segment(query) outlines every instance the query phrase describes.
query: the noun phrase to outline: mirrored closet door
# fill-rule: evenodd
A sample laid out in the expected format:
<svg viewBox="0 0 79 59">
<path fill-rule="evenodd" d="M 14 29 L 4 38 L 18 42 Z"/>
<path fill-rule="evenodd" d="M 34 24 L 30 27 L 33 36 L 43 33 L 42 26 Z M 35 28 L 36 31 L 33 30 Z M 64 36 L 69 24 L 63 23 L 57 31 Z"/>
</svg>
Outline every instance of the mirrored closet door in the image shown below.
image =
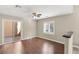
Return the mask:
<svg viewBox="0 0 79 59">
<path fill-rule="evenodd" d="M 7 21 L 7 19 L 3 19 L 3 43 L 8 43 L 15 42 L 19 40 L 21 40 L 21 21 L 11 20 L 8 19 Z"/>
</svg>

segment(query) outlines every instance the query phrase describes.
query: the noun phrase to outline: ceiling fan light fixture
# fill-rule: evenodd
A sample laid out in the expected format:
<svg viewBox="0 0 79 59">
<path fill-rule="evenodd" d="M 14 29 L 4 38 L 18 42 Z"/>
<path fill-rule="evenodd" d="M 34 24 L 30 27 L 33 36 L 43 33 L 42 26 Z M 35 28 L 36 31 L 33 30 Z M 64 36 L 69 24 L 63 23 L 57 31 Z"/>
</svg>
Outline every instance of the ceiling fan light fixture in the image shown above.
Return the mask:
<svg viewBox="0 0 79 59">
<path fill-rule="evenodd" d="M 33 19 L 35 19 L 39 18 L 42 14 L 38 14 L 34 12 L 35 13 L 31 13 L 33 14 Z"/>
<path fill-rule="evenodd" d="M 21 6 L 20 5 L 16 5 L 17 8 L 21 8 Z"/>
</svg>

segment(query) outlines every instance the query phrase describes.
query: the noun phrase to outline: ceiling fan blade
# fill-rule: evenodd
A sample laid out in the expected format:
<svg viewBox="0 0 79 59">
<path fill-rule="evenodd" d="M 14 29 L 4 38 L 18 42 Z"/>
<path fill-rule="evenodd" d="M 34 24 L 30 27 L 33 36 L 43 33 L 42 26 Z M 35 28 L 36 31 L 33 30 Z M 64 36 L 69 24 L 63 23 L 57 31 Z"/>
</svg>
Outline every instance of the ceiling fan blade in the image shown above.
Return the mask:
<svg viewBox="0 0 79 59">
<path fill-rule="evenodd" d="M 31 13 L 35 16 L 36 16 L 36 13 Z"/>
<path fill-rule="evenodd" d="M 37 14 L 37 17 L 39 17 L 43 14 Z"/>
</svg>

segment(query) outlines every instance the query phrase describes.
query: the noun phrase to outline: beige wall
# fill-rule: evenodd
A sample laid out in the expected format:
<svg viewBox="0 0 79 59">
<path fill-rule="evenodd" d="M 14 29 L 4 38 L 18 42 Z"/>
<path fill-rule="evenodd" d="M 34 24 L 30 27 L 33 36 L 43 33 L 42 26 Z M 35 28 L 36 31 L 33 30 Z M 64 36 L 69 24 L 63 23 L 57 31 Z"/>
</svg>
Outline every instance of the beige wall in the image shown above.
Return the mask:
<svg viewBox="0 0 79 59">
<path fill-rule="evenodd" d="M 26 19 L 24 16 L 23 25 L 23 38 L 26 39 L 33 37 L 37 36 L 36 35 L 36 23 L 37 22 L 33 21 L 32 17 L 28 16 Z"/>
<path fill-rule="evenodd" d="M 64 38 L 62 36 L 65 32 L 70 31 L 74 31 L 74 44 L 79 45 L 79 6 L 74 6 L 74 10 L 73 14 L 60 16 L 53 17 L 45 19 L 39 20 L 37 24 L 37 36 L 48 38 L 54 40 L 62 42 L 64 42 Z M 43 31 L 43 23 L 46 21 L 55 21 L 55 34 L 53 35 L 44 34 Z"/>
</svg>

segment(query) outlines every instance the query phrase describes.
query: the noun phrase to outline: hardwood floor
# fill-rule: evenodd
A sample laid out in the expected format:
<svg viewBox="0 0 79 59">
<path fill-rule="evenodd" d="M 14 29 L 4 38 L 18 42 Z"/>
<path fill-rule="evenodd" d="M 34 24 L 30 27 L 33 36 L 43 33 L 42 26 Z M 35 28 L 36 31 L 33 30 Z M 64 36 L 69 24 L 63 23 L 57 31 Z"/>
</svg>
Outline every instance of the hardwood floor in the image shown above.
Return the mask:
<svg viewBox="0 0 79 59">
<path fill-rule="evenodd" d="M 28 40 L 24 40 L 18 41 L 14 43 L 4 44 L 5 45 L 0 45 L 0 54 L 63 54 L 64 52 L 64 45 L 59 43 L 54 42 L 43 39 L 39 38 L 35 37 L 37 38 L 35 38 Z"/>
</svg>

